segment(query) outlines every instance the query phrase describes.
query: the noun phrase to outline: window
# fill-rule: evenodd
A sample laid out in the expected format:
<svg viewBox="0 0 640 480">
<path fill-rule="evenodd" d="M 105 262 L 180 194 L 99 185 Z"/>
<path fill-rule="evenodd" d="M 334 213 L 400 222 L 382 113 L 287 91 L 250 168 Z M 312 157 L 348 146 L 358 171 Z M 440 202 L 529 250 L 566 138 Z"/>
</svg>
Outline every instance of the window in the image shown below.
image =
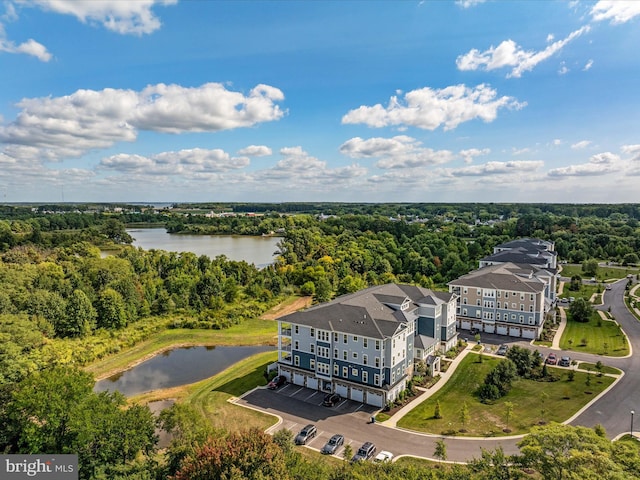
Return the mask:
<svg viewBox="0 0 640 480">
<path fill-rule="evenodd" d="M 342 370 L 342 377 L 347 378 L 348 376 L 348 367 L 344 366 Z"/>
<path fill-rule="evenodd" d="M 338 333 L 334 332 L 333 337 L 334 342 L 338 342 Z"/>
<path fill-rule="evenodd" d="M 533 305 L 530 305 L 529 310 L 529 312 L 533 312 L 534 310 L 534 309 Z"/>
<path fill-rule="evenodd" d="M 315 370 L 315 361 L 314 359 L 310 359 L 310 369 Z"/>
<path fill-rule="evenodd" d="M 530 325 L 533 325 L 534 321 L 533 322 L 533 317 L 529 317 L 529 319 L 528 320 Z"/>
<path fill-rule="evenodd" d="M 329 340 L 329 333 L 326 331 L 318 331 L 318 340 L 326 342 L 330 341 Z"/>
<path fill-rule="evenodd" d="M 496 320 L 500 320 L 500 313 L 496 313 Z"/>
<path fill-rule="evenodd" d="M 310 336 L 313 337 L 315 336 L 315 329 L 312 327 L 310 330 Z"/>
<path fill-rule="evenodd" d="M 376 340 L 375 347 L 376 350 L 380 350 L 380 341 L 378 340 Z"/>
<path fill-rule="evenodd" d="M 363 338 L 363 346 L 364 348 L 368 348 L 368 340 L 367 338 Z"/>
<path fill-rule="evenodd" d="M 347 356 L 348 354 L 346 350 L 344 351 L 343 352 L 343 360 L 347 360 L 348 359 Z"/>
<path fill-rule="evenodd" d="M 379 368 L 380 366 L 380 357 L 375 357 L 375 364 L 376 368 Z"/>
<path fill-rule="evenodd" d="M 320 346 L 318 346 L 317 351 L 317 355 L 320 357 L 325 358 L 329 358 L 329 348 Z"/>
<path fill-rule="evenodd" d="M 300 357 L 297 355 L 295 355 L 294 358 L 294 364 L 295 366 L 299 366 L 300 364 Z"/>
<path fill-rule="evenodd" d="M 357 378 L 359 375 L 358 369 L 354 368 L 352 368 L 351 374 L 352 376 Z"/>
<path fill-rule="evenodd" d="M 507 291 L 505 291 L 505 296 L 504 294 L 505 298 L 507 298 L 509 297 L 509 292 Z"/>
<path fill-rule="evenodd" d="M 362 381 L 363 383 L 367 383 L 368 381 L 368 373 L 367 371 L 363 371 L 362 374 Z"/>
<path fill-rule="evenodd" d="M 476 305 L 479 306 L 481 305 L 481 303 L 480 299 L 477 299 L 476 301 Z"/>
<path fill-rule="evenodd" d="M 466 297 L 463 297 L 463 302 L 462 302 L 465 306 L 468 302 L 468 301 Z"/>
<path fill-rule="evenodd" d="M 357 342 L 358 341 L 358 337 L 357 336 L 353 336 L 353 342 Z"/>
<path fill-rule="evenodd" d="M 297 341 L 294 341 L 294 348 L 295 350 L 299 350 L 299 341 L 295 340 Z"/>
<path fill-rule="evenodd" d="M 320 361 L 317 365 L 317 372 L 320 374 L 327 375 L 328 377 L 329 373 L 329 365 L 324 363 L 320 363 Z"/>
<path fill-rule="evenodd" d="M 534 294 L 530 294 L 530 301 L 534 301 Z"/>
<path fill-rule="evenodd" d="M 339 374 L 339 366 L 336 362 L 336 364 L 334 364 L 334 370 L 333 374 L 336 376 L 340 375 Z"/>
<path fill-rule="evenodd" d="M 481 290 L 479 287 L 477 290 L 477 295 L 480 296 L 481 294 Z"/>
<path fill-rule="evenodd" d="M 395 372 L 392 371 L 391 382 L 394 383 L 395 381 Z"/>
<path fill-rule="evenodd" d="M 339 355 L 339 352 L 337 348 L 335 349 L 334 350 L 334 358 L 337 359 Z"/>
<path fill-rule="evenodd" d="M 346 334 L 343 334 L 343 343 L 346 344 L 348 343 L 347 336 Z"/>
<path fill-rule="evenodd" d="M 463 289 L 463 293 L 466 294 L 468 293 L 468 291 L 467 287 L 464 287 Z"/>
<path fill-rule="evenodd" d="M 501 291 L 497 291 L 497 297 L 500 298 L 501 296 Z"/>
<path fill-rule="evenodd" d="M 381 385 L 380 384 L 380 375 L 378 374 L 374 374 L 374 384 L 377 386 Z"/>
<path fill-rule="evenodd" d="M 520 323 L 524 323 L 524 316 L 522 315 L 520 315 L 519 318 Z"/>
<path fill-rule="evenodd" d="M 467 310 L 465 307 L 462 311 L 462 315 L 465 316 L 467 316 Z"/>
<path fill-rule="evenodd" d="M 315 345 L 312 343 L 310 346 L 310 353 L 315 353 Z"/>
<path fill-rule="evenodd" d="M 516 303 L 512 303 L 512 309 L 516 309 L 517 308 L 517 304 Z"/>
<path fill-rule="evenodd" d="M 524 311 L 524 304 L 520 304 L 520 311 Z"/>
<path fill-rule="evenodd" d="M 520 296 L 520 300 L 524 300 L 524 293 L 521 293 Z"/>
<path fill-rule="evenodd" d="M 514 314 L 512 314 L 511 317 L 512 320 L 515 320 L 516 319 L 516 315 Z"/>
<path fill-rule="evenodd" d="M 352 354 L 353 359 L 357 360 L 358 358 L 358 353 L 354 351 Z"/>
<path fill-rule="evenodd" d="M 295 330 L 295 334 L 299 334 L 299 326 L 297 325 L 295 325 L 294 332 Z"/>
<path fill-rule="evenodd" d="M 481 318 L 481 310 L 479 309 L 477 310 L 476 311 L 476 318 Z"/>
<path fill-rule="evenodd" d="M 368 356 L 365 354 L 363 354 L 363 364 L 366 365 L 368 364 Z"/>
<path fill-rule="evenodd" d="M 497 302 L 497 308 L 500 309 L 501 307 L 501 306 L 500 302 Z"/>
</svg>

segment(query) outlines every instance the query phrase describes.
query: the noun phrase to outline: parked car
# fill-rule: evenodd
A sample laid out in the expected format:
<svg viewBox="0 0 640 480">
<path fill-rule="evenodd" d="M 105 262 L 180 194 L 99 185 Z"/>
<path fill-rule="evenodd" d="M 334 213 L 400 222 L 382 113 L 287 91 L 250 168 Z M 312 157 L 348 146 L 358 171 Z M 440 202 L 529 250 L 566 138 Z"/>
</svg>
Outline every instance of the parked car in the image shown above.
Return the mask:
<svg viewBox="0 0 640 480">
<path fill-rule="evenodd" d="M 550 353 L 547 357 L 546 362 L 549 365 L 556 365 L 557 363 L 557 357 L 554 353 Z"/>
<path fill-rule="evenodd" d="M 471 335 L 475 335 L 480 333 L 479 329 L 474 327 L 470 329 L 470 333 Z"/>
<path fill-rule="evenodd" d="M 268 389 L 274 390 L 286 384 L 286 379 L 283 375 L 279 375 L 275 377 L 266 385 Z"/>
<path fill-rule="evenodd" d="M 306 443 L 317 435 L 317 430 L 314 424 L 308 424 L 303 428 L 295 438 L 295 445 L 306 445 Z"/>
<path fill-rule="evenodd" d="M 503 344 L 504 345 L 500 345 L 496 353 L 498 355 L 505 356 L 507 352 L 508 348 L 508 346 Z"/>
<path fill-rule="evenodd" d="M 322 447 L 321 452 L 323 454 L 327 454 L 331 455 L 335 453 L 340 446 L 344 444 L 344 436 L 340 434 L 335 434 L 328 440 L 326 444 Z"/>
<path fill-rule="evenodd" d="M 612 289 L 611 285 L 607 285 L 606 288 L 606 290 L 611 290 Z"/>
<path fill-rule="evenodd" d="M 338 404 L 342 400 L 340 396 L 336 393 L 333 393 L 326 395 L 323 401 L 323 405 L 325 406 L 332 407 Z"/>
<path fill-rule="evenodd" d="M 562 356 L 558 364 L 560 366 L 565 367 L 569 367 L 571 364 L 571 358 L 567 356 Z"/>
<path fill-rule="evenodd" d="M 386 451 L 382 450 L 384 451 L 379 452 L 374 459 L 374 462 L 379 463 L 385 463 L 390 462 L 393 460 L 394 456 L 391 452 Z"/>
<path fill-rule="evenodd" d="M 352 457 L 351 461 L 352 463 L 369 460 L 374 455 L 376 451 L 376 447 L 373 443 L 369 442 L 365 442 L 357 451 L 355 455 Z"/>
</svg>

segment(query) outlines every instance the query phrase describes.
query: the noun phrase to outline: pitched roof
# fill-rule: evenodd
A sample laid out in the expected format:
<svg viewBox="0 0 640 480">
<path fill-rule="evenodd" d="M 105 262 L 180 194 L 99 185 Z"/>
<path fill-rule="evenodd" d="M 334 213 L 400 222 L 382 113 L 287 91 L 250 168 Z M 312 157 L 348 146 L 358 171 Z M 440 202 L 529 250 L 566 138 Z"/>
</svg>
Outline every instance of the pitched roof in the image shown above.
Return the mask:
<svg viewBox="0 0 640 480">
<path fill-rule="evenodd" d="M 450 282 L 448 285 L 485 288 L 532 293 L 544 292 L 546 283 L 535 277 L 535 267 L 528 265 L 518 265 L 511 263 L 502 264 L 489 266 L 473 271 Z"/>
</svg>

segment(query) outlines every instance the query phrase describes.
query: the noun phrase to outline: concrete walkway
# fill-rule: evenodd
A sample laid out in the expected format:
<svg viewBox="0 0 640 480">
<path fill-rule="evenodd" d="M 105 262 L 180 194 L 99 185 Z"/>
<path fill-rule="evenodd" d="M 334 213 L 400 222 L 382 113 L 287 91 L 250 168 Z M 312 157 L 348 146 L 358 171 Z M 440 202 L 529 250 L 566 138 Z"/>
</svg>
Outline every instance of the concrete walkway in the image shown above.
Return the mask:
<svg viewBox="0 0 640 480">
<path fill-rule="evenodd" d="M 424 389 L 424 393 L 403 407 L 389 419 L 381 423 L 382 425 L 390 427 L 396 427 L 398 421 L 408 413 L 429 398 L 447 383 L 464 357 L 471 351 L 476 344 L 468 343 L 466 348 L 451 362 L 446 372 L 440 372 L 440 380 L 430 388 Z"/>
<path fill-rule="evenodd" d="M 560 345 L 560 341 L 565 328 L 567 323 L 566 313 L 564 307 L 558 307 L 559 312 L 560 316 L 560 322 L 557 331 L 555 332 L 551 347 L 549 348 L 556 350 L 561 350 Z"/>
</svg>

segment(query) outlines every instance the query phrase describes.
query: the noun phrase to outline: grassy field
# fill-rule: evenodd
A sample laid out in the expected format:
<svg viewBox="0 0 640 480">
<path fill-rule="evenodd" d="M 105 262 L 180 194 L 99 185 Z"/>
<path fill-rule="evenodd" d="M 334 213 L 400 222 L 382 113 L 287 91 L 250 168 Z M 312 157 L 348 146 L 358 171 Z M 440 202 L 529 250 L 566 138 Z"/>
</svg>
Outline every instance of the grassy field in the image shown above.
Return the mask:
<svg viewBox="0 0 640 480">
<path fill-rule="evenodd" d="M 597 281 L 605 282 L 626 277 L 629 274 L 636 274 L 640 273 L 640 269 L 636 267 L 605 267 L 599 266 L 595 277 Z M 562 267 L 561 276 L 566 277 L 571 277 L 575 275 L 579 275 L 585 279 L 591 278 L 593 276 L 583 273 L 581 265 L 563 265 Z"/>
<path fill-rule="evenodd" d="M 164 350 L 181 346 L 200 345 L 230 346 L 237 345 L 277 345 L 277 322 L 267 320 L 251 319 L 223 330 L 177 329 L 168 329 L 154 335 L 149 339 L 129 349 L 103 359 L 88 366 L 86 370 L 93 373 L 97 379 L 103 378 L 141 362 Z"/>
<path fill-rule="evenodd" d="M 582 284 L 579 291 L 575 291 L 568 289 L 568 284 L 565 284 L 563 292 L 558 298 L 571 298 L 569 297 L 579 298 L 581 297 L 588 301 L 589 301 L 594 293 L 601 294 L 605 287 L 596 285 L 588 285 Z M 594 303 L 596 304 L 601 303 L 601 298 Z"/>
<path fill-rule="evenodd" d="M 501 359 L 485 357 L 483 363 L 478 363 L 478 356 L 470 353 L 461 363 L 452 377 L 438 392 L 411 411 L 398 422 L 398 426 L 413 430 L 438 434 L 463 428 L 460 419 L 460 407 L 466 402 L 469 412 L 469 420 L 465 426 L 465 435 L 476 436 L 492 436 L 507 435 L 502 431 L 507 427 L 505 402 L 512 402 L 513 408 L 509 421 L 510 435 L 527 433 L 531 427 L 542 422 L 562 422 L 566 420 L 614 381 L 611 377 L 598 377 L 590 374 L 590 386 L 586 385 L 587 373 L 575 372 L 574 381 L 568 381 L 565 370 L 551 367 L 550 371 L 561 376 L 561 380 L 554 382 L 539 382 L 521 379 L 514 382 L 513 387 L 509 394 L 491 405 L 482 404 L 474 394 L 488 373 Z M 442 419 L 433 419 L 436 401 L 440 402 Z"/>
<path fill-rule="evenodd" d="M 265 385 L 266 381 L 263 374 L 267 365 L 277 360 L 278 352 L 265 352 L 250 357 L 237 363 L 220 373 L 208 379 L 192 384 L 168 389 L 145 393 L 130 399 L 132 403 L 146 403 L 159 400 L 170 399 L 189 404 L 202 414 L 205 420 L 211 423 L 214 427 L 229 430 L 236 430 L 256 427 L 264 430 L 276 422 L 275 417 L 253 410 L 241 407 L 228 402 L 230 398 L 240 395 L 257 386 Z"/>
<path fill-rule="evenodd" d="M 629 346 L 626 338 L 616 323 L 612 321 L 600 320 L 601 326 L 597 326 L 600 318 L 597 312 L 593 313 L 588 323 L 575 322 L 570 319 L 570 315 L 567 309 L 567 324 L 562 336 L 560 343 L 560 349 L 618 357 L 629 355 Z M 586 345 L 584 345 L 583 339 L 586 339 Z"/>
<path fill-rule="evenodd" d="M 587 362 L 579 362 L 577 368 L 585 370 L 590 370 L 595 373 L 599 371 L 596 368 L 596 364 Z M 602 373 L 609 374 L 614 374 L 618 375 L 622 373 L 620 369 L 604 365 L 601 368 Z"/>
</svg>

